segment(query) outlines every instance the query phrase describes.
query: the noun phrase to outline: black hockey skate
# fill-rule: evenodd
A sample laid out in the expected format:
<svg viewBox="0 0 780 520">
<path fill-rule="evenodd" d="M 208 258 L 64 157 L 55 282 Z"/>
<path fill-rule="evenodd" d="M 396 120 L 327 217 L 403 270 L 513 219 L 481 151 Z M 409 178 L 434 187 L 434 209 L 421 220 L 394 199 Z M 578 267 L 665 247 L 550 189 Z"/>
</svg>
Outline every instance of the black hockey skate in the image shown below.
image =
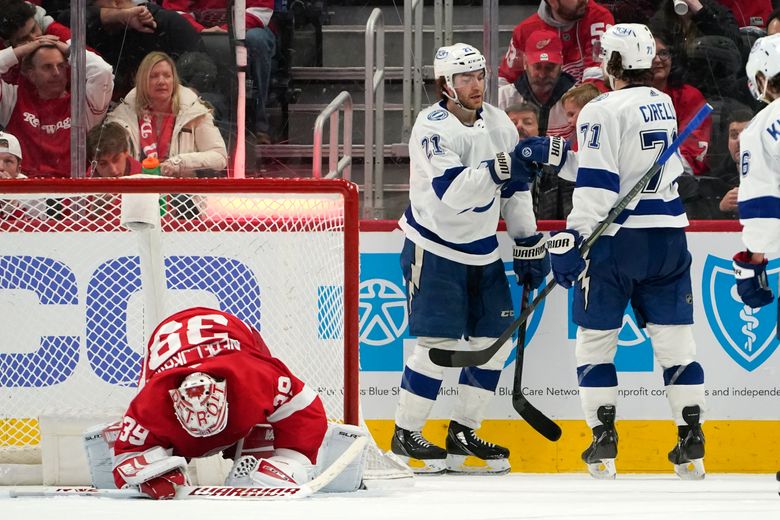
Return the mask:
<svg viewBox="0 0 780 520">
<path fill-rule="evenodd" d="M 447 452 L 442 448 L 431 443 L 424 437 L 420 431 L 412 431 L 400 428 L 396 424 L 391 443 L 391 452 L 398 456 L 405 463 L 406 463 L 415 474 L 443 474 L 446 470 L 446 464 Z M 410 463 L 410 459 L 415 459 L 423 464 L 422 466 L 414 463 Z"/>
<path fill-rule="evenodd" d="M 704 447 L 705 441 L 700 422 L 700 409 L 698 405 L 683 407 L 682 416 L 687 425 L 678 426 L 678 441 L 676 445 L 668 454 L 668 460 L 674 464 L 675 472 L 680 478 L 687 480 L 700 480 L 705 478 L 705 470 L 703 460 L 705 450 Z"/>
<path fill-rule="evenodd" d="M 484 441 L 473 430 L 454 421 L 450 421 L 446 442 L 447 460 L 447 470 L 456 473 L 483 474 L 504 474 L 509 472 L 511 468 L 508 460 L 509 452 L 507 448 Z M 485 462 L 485 466 L 466 465 L 466 459 L 469 455 Z"/>
<path fill-rule="evenodd" d="M 597 410 L 597 418 L 603 424 L 595 426 L 592 430 L 593 434 L 592 444 L 582 453 L 582 459 L 586 464 L 591 475 L 598 479 L 612 479 L 616 478 L 615 460 L 617 453 L 618 436 L 614 425 L 616 413 L 615 405 L 602 405 Z"/>
</svg>

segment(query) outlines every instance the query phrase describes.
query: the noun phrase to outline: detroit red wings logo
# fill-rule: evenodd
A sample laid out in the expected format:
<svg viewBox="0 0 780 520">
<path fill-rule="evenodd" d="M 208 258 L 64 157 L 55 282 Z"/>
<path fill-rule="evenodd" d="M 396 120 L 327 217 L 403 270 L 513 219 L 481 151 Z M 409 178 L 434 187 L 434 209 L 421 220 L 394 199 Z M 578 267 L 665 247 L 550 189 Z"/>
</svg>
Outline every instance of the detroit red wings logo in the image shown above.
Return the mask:
<svg viewBox="0 0 780 520">
<path fill-rule="evenodd" d="M 546 47 L 551 41 L 551 39 L 543 39 L 545 40 L 541 40 L 536 43 L 536 47 L 539 51 L 540 50 Z"/>
</svg>

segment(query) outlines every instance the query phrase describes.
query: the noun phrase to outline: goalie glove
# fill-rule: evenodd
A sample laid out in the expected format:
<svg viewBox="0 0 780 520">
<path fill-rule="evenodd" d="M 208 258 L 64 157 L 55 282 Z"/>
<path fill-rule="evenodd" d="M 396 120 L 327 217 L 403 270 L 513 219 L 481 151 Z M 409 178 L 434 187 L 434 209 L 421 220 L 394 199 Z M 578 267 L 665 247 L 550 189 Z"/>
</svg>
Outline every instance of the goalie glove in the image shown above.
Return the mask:
<svg viewBox="0 0 780 520">
<path fill-rule="evenodd" d="M 733 258 L 733 267 L 736 280 L 737 290 L 740 298 L 744 304 L 752 308 L 759 308 L 771 303 L 774 298 L 772 290 L 768 286 L 766 271 L 767 260 L 757 264 L 751 262 L 751 252 L 744 251 L 736 254 Z"/>
<path fill-rule="evenodd" d="M 155 499 L 169 499 L 175 496 L 177 486 L 189 485 L 189 480 L 186 471 L 186 459 L 182 457 L 169 455 L 167 451 L 161 447 L 157 446 L 138 454 L 131 454 L 116 464 L 114 471 L 117 486 L 121 488 L 130 485 L 138 486 L 140 491 Z"/>
<path fill-rule="evenodd" d="M 309 481 L 310 477 L 307 466 L 311 466 L 307 458 L 294 450 L 284 449 L 278 449 L 273 456 L 266 458 L 256 458 L 252 456 L 243 456 L 236 461 L 224 485 L 239 487 L 299 487 Z"/>
<path fill-rule="evenodd" d="M 514 151 L 513 156 L 526 162 L 530 162 L 552 166 L 557 174 L 564 166 L 570 146 L 566 140 L 560 137 L 529 137 L 521 141 L 516 147 Z"/>
<path fill-rule="evenodd" d="M 529 289 L 533 290 L 539 287 L 543 283 L 551 268 L 545 240 L 542 234 L 538 233 L 529 237 L 515 240 L 515 245 L 513 249 L 513 265 L 518 285 L 528 285 Z"/>
<path fill-rule="evenodd" d="M 552 232 L 547 243 L 550 256 L 552 270 L 556 283 L 567 289 L 573 286 L 586 266 L 585 261 L 580 254 L 579 247 L 583 239 L 576 230 L 570 229 L 560 231 Z"/>
</svg>

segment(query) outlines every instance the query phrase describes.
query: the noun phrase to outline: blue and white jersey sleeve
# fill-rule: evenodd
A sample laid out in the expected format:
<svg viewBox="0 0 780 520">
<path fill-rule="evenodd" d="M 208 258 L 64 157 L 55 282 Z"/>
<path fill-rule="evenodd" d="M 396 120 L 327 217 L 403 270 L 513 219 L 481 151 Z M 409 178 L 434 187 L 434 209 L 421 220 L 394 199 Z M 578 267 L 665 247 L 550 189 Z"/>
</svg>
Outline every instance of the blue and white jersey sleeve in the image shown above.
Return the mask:
<svg viewBox="0 0 780 520">
<path fill-rule="evenodd" d="M 753 252 L 772 253 L 780 250 L 780 165 L 780 108 L 780 101 L 776 100 L 756 115 L 749 125 L 740 135 L 740 184 L 738 192 L 738 211 L 743 228 L 742 239 L 746 247 Z"/>
<path fill-rule="evenodd" d="M 513 150 L 519 139 L 516 129 L 504 112 L 485 103 L 474 126 L 464 125 L 440 103 L 424 110 L 419 114 L 411 133 L 409 145 L 410 163 L 410 204 L 399 223 L 409 240 L 439 256 L 470 265 L 486 265 L 499 258 L 496 228 L 502 207 L 509 203 L 507 210 L 512 219 L 518 218 L 529 221 L 518 225 L 519 232 L 525 232 L 525 227 L 536 228 L 531 210 L 530 198 L 525 202 L 529 208 L 524 213 L 513 208 L 527 199 L 528 194 L 519 193 L 522 187 L 510 192 L 503 189 L 509 184 L 509 162 L 502 163 L 497 156 Z"/>
<path fill-rule="evenodd" d="M 573 195 L 573 208 L 567 219 L 567 227 L 576 230 L 584 237 L 589 236 L 595 228 L 607 215 L 618 199 L 620 188 L 619 161 L 620 129 L 615 117 L 609 113 L 607 105 L 587 103 L 578 116 L 577 138 L 578 142 L 576 185 Z"/>
</svg>

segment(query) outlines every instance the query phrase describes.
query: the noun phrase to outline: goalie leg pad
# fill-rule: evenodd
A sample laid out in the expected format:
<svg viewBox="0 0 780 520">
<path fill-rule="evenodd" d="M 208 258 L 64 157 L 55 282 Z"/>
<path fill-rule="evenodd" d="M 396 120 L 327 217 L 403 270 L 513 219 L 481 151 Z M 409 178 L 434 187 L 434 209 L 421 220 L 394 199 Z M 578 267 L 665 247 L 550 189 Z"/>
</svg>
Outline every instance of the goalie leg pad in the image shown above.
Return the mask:
<svg viewBox="0 0 780 520">
<path fill-rule="evenodd" d="M 93 487 L 104 489 L 116 489 L 113 472 L 114 463 L 113 458 L 113 446 L 122 428 L 121 421 L 96 425 L 84 432 L 83 437 Z"/>
<path fill-rule="evenodd" d="M 316 470 L 318 474 L 327 468 L 359 438 L 370 436 L 364 428 L 352 425 L 329 423 L 325 437 L 318 453 Z M 361 455 L 357 457 L 335 478 L 321 490 L 326 492 L 350 492 L 357 491 L 361 487 L 366 458 L 368 450 L 367 444 Z"/>
<path fill-rule="evenodd" d="M 311 479 L 312 466 L 309 462 L 307 457 L 302 454 L 290 449 L 276 449 L 273 456 L 266 458 L 259 458 L 249 455 L 237 458 L 225 483 L 226 486 L 243 487 L 300 487 Z"/>
</svg>

